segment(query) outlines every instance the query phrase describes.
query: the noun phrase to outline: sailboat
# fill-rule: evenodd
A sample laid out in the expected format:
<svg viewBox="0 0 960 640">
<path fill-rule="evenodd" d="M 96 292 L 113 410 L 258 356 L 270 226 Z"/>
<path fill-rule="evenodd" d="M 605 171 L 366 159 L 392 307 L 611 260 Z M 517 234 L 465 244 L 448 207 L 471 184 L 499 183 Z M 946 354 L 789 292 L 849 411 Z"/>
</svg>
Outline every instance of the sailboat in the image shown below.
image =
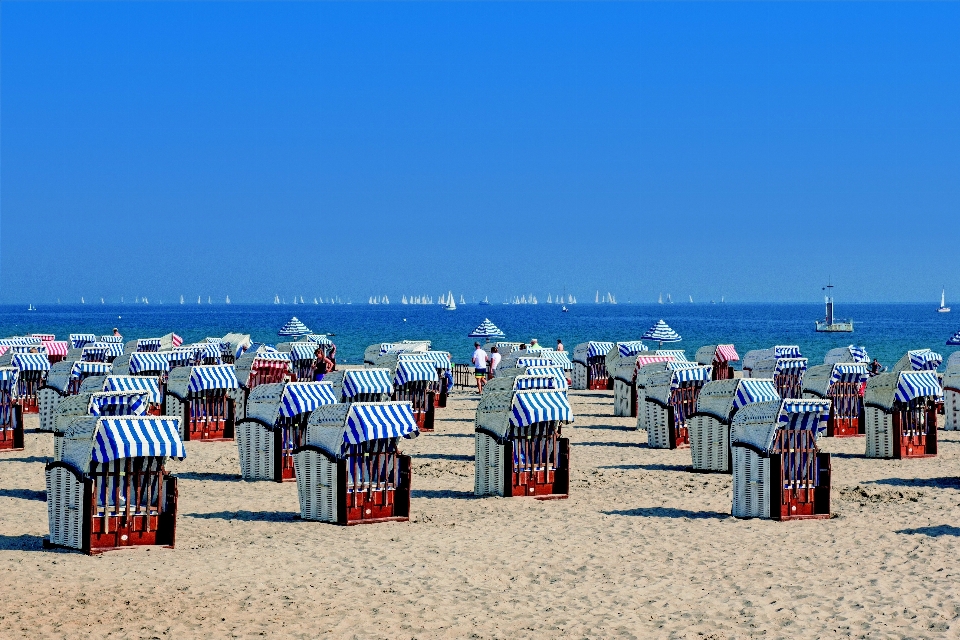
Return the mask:
<svg viewBox="0 0 960 640">
<path fill-rule="evenodd" d="M 481 305 L 486 306 L 490 305 L 490 303 L 488 299 L 488 296 L 485 296 L 483 300 L 478 304 Z"/>
<path fill-rule="evenodd" d="M 181 305 L 184 304 L 184 297 L 182 294 L 180 297 L 180 303 Z"/>
<path fill-rule="evenodd" d="M 659 295 L 658 302 L 658 304 L 663 304 L 663 296 L 661 292 Z"/>
<path fill-rule="evenodd" d="M 28 311 L 36 311 L 37 309 L 30 303 L 28 307 Z"/>
<path fill-rule="evenodd" d="M 447 303 L 444 308 L 448 311 L 456 310 L 456 304 L 453 296 L 452 291 L 448 293 L 447 299 Z"/>
<path fill-rule="evenodd" d="M 81 297 L 81 304 L 85 304 L 85 300 L 84 297 Z"/>
<path fill-rule="evenodd" d="M 945 305 L 945 289 L 946 288 L 942 289 L 940 306 L 937 311 L 941 313 L 951 312 L 951 309 Z"/>
<path fill-rule="evenodd" d="M 274 302 L 274 304 L 280 304 L 280 300 L 279 295 L 275 295 Z"/>
<path fill-rule="evenodd" d="M 101 304 L 105 304 L 104 298 L 102 296 L 101 299 Z"/>
<path fill-rule="evenodd" d="M 319 304 L 317 299 L 315 296 L 314 300 L 314 304 L 316 305 Z"/>
<path fill-rule="evenodd" d="M 463 296 L 461 293 L 460 300 L 460 305 L 465 304 L 465 301 Z"/>
<path fill-rule="evenodd" d="M 689 302 L 692 304 L 693 302 L 692 295 L 689 295 L 688 298 L 689 298 Z"/>
<path fill-rule="evenodd" d="M 231 304 L 230 298 L 228 294 L 225 299 L 225 304 Z"/>
<path fill-rule="evenodd" d="M 667 300 L 668 304 L 673 304 L 671 296 L 672 295 L 668 293 L 667 296 Z"/>
<path fill-rule="evenodd" d="M 211 298 L 212 297 L 208 296 L 208 303 L 206 304 L 210 304 L 212 303 Z"/>
</svg>

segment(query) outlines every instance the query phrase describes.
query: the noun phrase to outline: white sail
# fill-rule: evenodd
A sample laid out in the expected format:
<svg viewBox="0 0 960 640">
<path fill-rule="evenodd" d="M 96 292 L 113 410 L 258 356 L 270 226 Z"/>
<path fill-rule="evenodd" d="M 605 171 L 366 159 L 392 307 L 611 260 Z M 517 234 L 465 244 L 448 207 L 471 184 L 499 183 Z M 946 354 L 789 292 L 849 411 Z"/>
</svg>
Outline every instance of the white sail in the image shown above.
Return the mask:
<svg viewBox="0 0 960 640">
<path fill-rule="evenodd" d="M 182 294 L 180 297 L 180 303 L 181 305 L 184 304 L 184 297 Z"/>
<path fill-rule="evenodd" d="M 104 298 L 102 296 L 101 299 L 101 304 L 105 304 Z"/>
<path fill-rule="evenodd" d="M 212 302 L 211 298 L 212 297 L 208 296 L 208 304 L 211 304 Z"/>
<path fill-rule="evenodd" d="M 670 294 L 668 292 L 667 297 L 667 302 L 670 304 L 672 304 L 672 299 Z"/>
<path fill-rule="evenodd" d="M 280 299 L 278 294 L 276 294 L 274 300 L 274 304 L 280 304 Z"/>
<path fill-rule="evenodd" d="M 460 300 L 460 304 L 465 304 L 464 296 L 461 293 Z"/>
<path fill-rule="evenodd" d="M 692 303 L 693 303 L 692 295 L 688 295 L 689 299 L 689 302 Z"/>
<path fill-rule="evenodd" d="M 225 303 L 227 304 L 231 304 L 230 298 L 228 294 L 225 299 Z"/>
</svg>

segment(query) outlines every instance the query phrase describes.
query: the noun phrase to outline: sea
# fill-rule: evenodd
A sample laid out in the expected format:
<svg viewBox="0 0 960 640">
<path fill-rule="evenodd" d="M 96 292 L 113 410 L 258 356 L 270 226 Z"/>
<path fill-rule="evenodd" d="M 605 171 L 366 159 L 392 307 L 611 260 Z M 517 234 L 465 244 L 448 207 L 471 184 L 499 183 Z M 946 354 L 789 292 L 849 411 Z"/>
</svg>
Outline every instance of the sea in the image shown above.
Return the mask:
<svg viewBox="0 0 960 640">
<path fill-rule="evenodd" d="M 487 317 L 506 334 L 506 340 L 527 342 L 536 337 L 542 346 L 554 347 L 559 338 L 571 353 L 576 344 L 588 341 L 634 341 L 661 318 L 682 337 L 682 341 L 662 348 L 681 348 L 691 360 L 701 345 L 732 342 L 741 356 L 750 350 L 780 345 L 798 345 L 811 364 L 819 364 L 829 349 L 852 344 L 865 346 L 870 354 L 889 368 L 909 349 L 929 348 L 947 357 L 958 348 L 945 346 L 946 340 L 960 329 L 960 310 L 956 313 L 937 313 L 935 304 L 849 304 L 838 306 L 838 318 L 854 320 L 854 333 L 815 333 L 815 320 L 824 317 L 824 306 L 816 304 L 677 303 L 671 304 L 570 304 L 563 313 L 560 305 L 461 304 L 454 312 L 437 305 L 307 304 L 303 305 L 203 304 L 127 304 L 43 305 L 31 312 L 24 306 L 0 305 L 0 337 L 49 332 L 64 340 L 71 333 L 109 334 L 116 327 L 126 339 L 157 337 L 173 331 L 189 342 L 233 332 L 250 334 L 253 340 L 271 345 L 286 340 L 277 336 L 278 328 L 295 316 L 314 332 L 331 334 L 338 348 L 337 359 L 340 363 L 361 363 L 364 350 L 369 344 L 407 339 L 430 340 L 434 349 L 451 351 L 455 362 L 469 363 L 474 341 L 467 335 Z"/>
</svg>

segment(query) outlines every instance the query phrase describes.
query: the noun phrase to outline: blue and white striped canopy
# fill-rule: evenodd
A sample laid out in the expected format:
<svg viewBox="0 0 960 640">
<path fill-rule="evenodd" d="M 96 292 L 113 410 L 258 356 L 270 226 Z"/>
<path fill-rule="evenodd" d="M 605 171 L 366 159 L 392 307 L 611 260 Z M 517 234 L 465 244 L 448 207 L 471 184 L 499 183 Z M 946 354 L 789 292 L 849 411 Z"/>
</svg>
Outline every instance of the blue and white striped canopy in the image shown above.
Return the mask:
<svg viewBox="0 0 960 640">
<path fill-rule="evenodd" d="M 553 350 L 543 350 L 538 353 L 539 357 L 547 358 L 552 361 L 553 364 L 560 367 L 565 370 L 572 370 L 572 362 L 569 357 L 568 352 L 560 352 Z"/>
<path fill-rule="evenodd" d="M 33 352 L 41 354 L 48 355 L 48 351 L 47 346 L 43 344 L 37 345 L 12 345 L 8 348 L 11 354 L 22 353 L 29 353 Z"/>
<path fill-rule="evenodd" d="M 940 397 L 943 393 L 939 378 L 934 371 L 916 371 L 910 372 L 904 371 L 899 374 L 897 389 L 895 395 L 895 400 L 902 402 L 907 402 L 919 397 Z"/>
<path fill-rule="evenodd" d="M 551 366 L 554 362 L 550 359 L 546 358 L 539 356 L 527 356 L 517 357 L 515 365 L 517 367 L 540 367 Z"/>
<path fill-rule="evenodd" d="M 601 356 L 605 356 L 614 346 L 614 342 L 589 341 L 586 358 Z"/>
<path fill-rule="evenodd" d="M 564 369 L 557 366 L 530 366 L 525 369 L 525 375 L 537 376 L 550 375 L 557 379 L 555 388 L 565 390 L 569 388 Z"/>
<path fill-rule="evenodd" d="M 233 365 L 203 365 L 193 367 L 188 387 L 189 392 L 200 392 L 205 390 L 234 389 L 239 387 L 239 383 Z"/>
<path fill-rule="evenodd" d="M 19 373 L 17 369 L 13 367 L 0 367 L 0 382 L 15 382 L 17 378 Z"/>
<path fill-rule="evenodd" d="M 87 344 L 97 340 L 97 335 L 90 333 L 78 333 L 76 334 L 70 334 L 69 339 L 72 348 L 81 348 Z"/>
<path fill-rule="evenodd" d="M 481 324 L 470 333 L 469 332 L 468 337 L 475 338 L 483 338 L 487 339 L 494 338 L 502 338 L 506 336 L 498 327 L 487 318 L 485 318 Z"/>
<path fill-rule="evenodd" d="M 168 354 L 160 352 L 136 352 L 130 354 L 129 365 L 129 370 L 131 374 L 138 374 L 144 371 L 156 371 L 167 372 L 170 370 Z"/>
<path fill-rule="evenodd" d="M 183 459 L 186 455 L 185 448 L 179 434 L 180 430 L 180 420 L 176 418 L 161 417 L 155 418 L 101 418 L 98 422 L 92 452 L 92 460 L 100 464 L 120 459 L 143 456 L 159 456 Z"/>
<path fill-rule="evenodd" d="M 942 364 L 943 359 L 941 355 L 928 349 L 921 349 L 908 351 L 912 368 L 914 371 L 935 370 Z"/>
<path fill-rule="evenodd" d="M 656 341 L 659 343 L 665 343 L 678 342 L 682 340 L 681 336 L 678 334 L 661 319 L 640 337 L 644 340 Z"/>
<path fill-rule="evenodd" d="M 279 416 L 284 417 L 292 417 L 312 411 L 321 405 L 336 404 L 338 400 L 333 393 L 333 387 L 330 383 L 316 382 L 294 382 L 286 384 L 280 401 Z"/>
<path fill-rule="evenodd" d="M 526 375 L 518 376 L 514 379 L 514 390 L 543 389 L 559 389 L 557 378 L 552 375 L 532 375 L 528 373 Z"/>
<path fill-rule="evenodd" d="M 857 346 L 851 345 L 848 347 L 852 358 L 854 362 L 859 363 L 868 363 L 870 360 L 866 348 L 863 346 Z"/>
<path fill-rule="evenodd" d="M 137 352 L 145 349 L 158 349 L 161 344 L 161 338 L 143 338 L 137 340 Z"/>
<path fill-rule="evenodd" d="M 438 380 L 437 370 L 433 361 L 424 359 L 403 359 L 398 361 L 394 380 L 396 385 L 400 386 L 412 381 L 434 381 Z"/>
<path fill-rule="evenodd" d="M 99 337 L 98 341 L 105 343 L 122 343 L 123 341 L 122 336 L 116 335 L 104 335 Z"/>
<path fill-rule="evenodd" d="M 45 371 L 50 369 L 50 363 L 46 354 L 40 353 L 20 353 L 12 355 L 11 365 L 21 371 Z"/>
<path fill-rule="evenodd" d="M 617 346 L 619 354 L 622 357 L 634 356 L 649 349 L 640 341 L 628 341 L 626 342 L 618 342 Z"/>
<path fill-rule="evenodd" d="M 828 386 L 838 382 L 851 383 L 859 384 L 867 380 L 868 376 L 867 365 L 860 363 L 839 363 L 834 365 Z"/>
<path fill-rule="evenodd" d="M 42 344 L 42 340 L 38 337 L 32 336 L 27 337 L 23 336 L 16 336 L 7 338 L 0 339 L 0 346 L 29 345 L 36 346 Z"/>
<path fill-rule="evenodd" d="M 81 361 L 77 361 L 72 365 L 70 376 L 75 379 L 88 375 L 106 375 L 111 373 L 113 364 L 104 362 Z"/>
<path fill-rule="evenodd" d="M 290 356 L 291 360 L 300 361 L 314 359 L 314 353 L 319 346 L 317 343 L 309 342 L 299 342 L 291 344 Z"/>
<path fill-rule="evenodd" d="M 658 356 L 668 356 L 673 357 L 676 362 L 680 363 L 685 362 L 689 362 L 686 356 L 684 350 L 669 350 L 659 349 L 654 353 Z"/>
<path fill-rule="evenodd" d="M 440 351 L 427 351 L 417 355 L 421 355 L 434 362 L 436 368 L 442 370 L 448 370 L 452 368 L 451 356 L 448 352 Z"/>
<path fill-rule="evenodd" d="M 108 406 L 121 408 L 116 414 L 136 416 L 146 414 L 148 398 L 146 392 L 139 391 L 131 392 L 100 392 L 91 394 L 89 406 L 89 414 L 96 416 L 102 415 L 104 408 Z"/>
<path fill-rule="evenodd" d="M 255 360 L 266 361 L 290 361 L 290 354 L 285 352 L 278 352 L 274 350 L 266 351 L 268 350 L 261 350 L 256 353 Z"/>
<path fill-rule="evenodd" d="M 305 340 L 313 343 L 317 345 L 329 346 L 334 344 L 332 340 L 330 340 L 328 336 L 324 334 L 310 334 L 308 335 L 304 336 L 300 339 Z"/>
<path fill-rule="evenodd" d="M 299 336 L 312 333 L 301 321 L 294 317 L 284 325 L 278 332 L 278 336 Z"/>
<path fill-rule="evenodd" d="M 802 356 L 799 346 L 795 345 L 780 345 L 774 347 L 774 356 L 778 358 L 798 358 Z"/>
<path fill-rule="evenodd" d="M 676 388 L 680 384 L 684 382 L 697 381 L 710 381 L 712 373 L 712 367 L 704 365 L 698 365 L 678 367 L 671 365 L 686 364 L 688 363 L 680 363 L 672 362 L 665 365 L 669 368 L 675 369 L 671 381 L 672 388 Z"/>
<path fill-rule="evenodd" d="M 947 340 L 946 345 L 951 346 L 956 346 L 960 345 L 960 330 Z"/>
<path fill-rule="evenodd" d="M 357 444 L 377 439 L 405 437 L 418 431 L 411 404 L 405 403 L 356 403 L 352 405 L 347 415 L 344 438 L 345 444 Z"/>
<path fill-rule="evenodd" d="M 540 422 L 560 420 L 569 422 L 573 420 L 572 410 L 565 392 L 557 390 L 551 391 L 544 390 L 540 391 L 527 391 L 515 392 L 511 408 L 510 425 L 517 427 L 524 427 Z"/>
<path fill-rule="evenodd" d="M 830 411 L 830 401 L 810 401 L 789 399 L 783 401 L 778 421 L 779 423 L 793 430 L 813 430 L 818 435 L 826 433 Z"/>
<path fill-rule="evenodd" d="M 104 383 L 103 391 L 142 391 L 147 393 L 148 402 L 152 404 L 159 404 L 162 400 L 159 387 L 159 382 L 158 378 L 151 376 L 108 376 Z"/>
<path fill-rule="evenodd" d="M 758 402 L 779 401 L 780 397 L 771 379 L 740 379 L 736 392 L 733 404 L 733 409 L 738 410 L 744 406 Z"/>
<path fill-rule="evenodd" d="M 363 393 L 392 393 L 393 389 L 389 370 L 385 368 L 372 368 L 374 369 L 349 370 L 345 371 L 343 379 L 343 397 L 351 398 Z"/>
<path fill-rule="evenodd" d="M 95 342 L 85 345 L 82 349 L 82 353 L 81 357 L 84 359 L 99 360 L 105 359 L 110 351 L 110 345 L 104 344 L 99 344 Z"/>
<path fill-rule="evenodd" d="M 786 357 L 782 358 L 777 358 L 775 373 L 792 372 L 790 373 L 802 372 L 806 370 L 808 361 L 806 358 L 794 357 Z"/>
</svg>

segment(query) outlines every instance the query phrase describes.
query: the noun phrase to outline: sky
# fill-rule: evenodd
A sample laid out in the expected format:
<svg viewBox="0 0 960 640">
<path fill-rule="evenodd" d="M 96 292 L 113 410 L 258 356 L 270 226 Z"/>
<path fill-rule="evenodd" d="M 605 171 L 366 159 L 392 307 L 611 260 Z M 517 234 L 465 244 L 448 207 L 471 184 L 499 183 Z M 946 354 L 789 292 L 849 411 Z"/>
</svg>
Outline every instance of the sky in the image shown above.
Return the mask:
<svg viewBox="0 0 960 640">
<path fill-rule="evenodd" d="M 680 299 L 776 302 L 821 300 L 821 286 L 832 279 L 838 301 L 938 301 L 942 285 L 960 303 L 960 251 L 956 251 L 960 193 L 960 3 L 770 3 L 748 2 L 556 3 L 2 2 L 0 33 L 0 303 L 163 298 L 230 295 L 233 302 L 269 302 L 275 294 L 351 298 L 454 292 L 472 299 L 567 292 L 584 302 L 608 290 L 621 302 L 654 302 L 660 292 Z"/>
</svg>

